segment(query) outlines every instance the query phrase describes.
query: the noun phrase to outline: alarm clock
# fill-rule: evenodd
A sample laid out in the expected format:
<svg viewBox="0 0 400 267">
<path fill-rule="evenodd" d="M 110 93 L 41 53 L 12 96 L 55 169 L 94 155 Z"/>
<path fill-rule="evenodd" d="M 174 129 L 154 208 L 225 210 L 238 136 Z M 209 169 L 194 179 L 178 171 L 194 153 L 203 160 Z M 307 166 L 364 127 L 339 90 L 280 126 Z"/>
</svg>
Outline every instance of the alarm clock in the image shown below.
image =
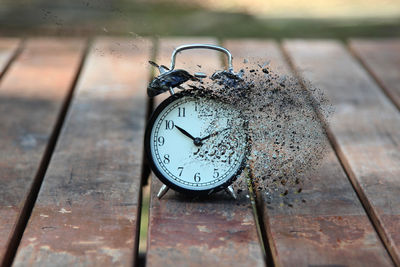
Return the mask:
<svg viewBox="0 0 400 267">
<path fill-rule="evenodd" d="M 233 105 L 220 99 L 214 95 L 200 89 L 183 90 L 175 94 L 174 89 L 189 80 L 194 80 L 206 77 L 203 73 L 190 74 L 184 70 L 174 70 L 176 54 L 182 50 L 198 48 L 214 49 L 225 53 L 228 57 L 229 70 L 221 71 L 233 75 L 237 75 L 233 72 L 232 63 L 232 57 L 229 51 L 222 47 L 212 45 L 195 44 L 177 47 L 172 54 L 171 67 L 159 66 L 155 62 L 150 62 L 160 70 L 160 75 L 151 82 L 148 87 L 148 95 L 152 97 L 164 92 L 169 91 L 171 95 L 156 108 L 149 121 L 146 128 L 144 145 L 150 168 L 163 184 L 158 196 L 160 198 L 166 193 L 169 188 L 182 193 L 193 196 L 208 195 L 224 189 L 236 198 L 234 191 L 231 185 L 241 173 L 245 166 L 248 149 L 247 124 L 239 110 Z"/>
</svg>

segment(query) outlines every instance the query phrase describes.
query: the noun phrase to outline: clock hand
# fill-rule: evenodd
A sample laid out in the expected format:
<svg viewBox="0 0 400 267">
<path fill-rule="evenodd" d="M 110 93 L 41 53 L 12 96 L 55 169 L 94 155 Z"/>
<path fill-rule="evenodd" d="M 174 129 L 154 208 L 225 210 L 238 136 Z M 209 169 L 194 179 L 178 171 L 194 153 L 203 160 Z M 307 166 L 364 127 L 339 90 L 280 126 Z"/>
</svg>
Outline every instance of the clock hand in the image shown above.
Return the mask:
<svg viewBox="0 0 400 267">
<path fill-rule="evenodd" d="M 174 126 L 185 135 L 193 140 L 195 146 L 201 146 L 202 144 L 202 140 L 200 138 L 196 138 L 194 137 L 185 130 L 180 127 L 176 125 Z"/>
<path fill-rule="evenodd" d="M 222 132 L 226 130 L 231 129 L 231 127 L 229 127 L 222 130 L 218 131 L 217 131 L 206 136 L 200 139 L 200 141 L 203 141 L 213 136 L 215 136 Z"/>
<path fill-rule="evenodd" d="M 194 138 L 192 135 L 182 128 L 176 125 L 175 126 L 176 128 L 185 135 L 193 140 L 195 140 L 195 136 Z"/>
</svg>

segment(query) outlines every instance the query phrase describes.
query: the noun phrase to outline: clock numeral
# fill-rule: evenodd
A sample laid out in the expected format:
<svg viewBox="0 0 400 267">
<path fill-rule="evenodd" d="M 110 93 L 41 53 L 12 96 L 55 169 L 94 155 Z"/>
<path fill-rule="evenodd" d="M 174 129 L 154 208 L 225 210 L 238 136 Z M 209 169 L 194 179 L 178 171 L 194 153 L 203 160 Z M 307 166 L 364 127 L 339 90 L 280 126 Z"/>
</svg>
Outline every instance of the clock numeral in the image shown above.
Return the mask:
<svg viewBox="0 0 400 267">
<path fill-rule="evenodd" d="M 159 138 L 158 136 L 157 142 L 158 140 L 158 145 L 161 146 L 163 146 L 165 142 L 165 141 L 164 137 L 160 136 Z"/>
<path fill-rule="evenodd" d="M 164 157 L 164 161 L 163 159 L 164 164 L 169 164 L 170 162 L 170 158 L 169 154 L 165 154 Z"/>
<path fill-rule="evenodd" d="M 185 117 L 185 107 L 181 108 L 180 106 L 178 109 L 178 117 Z"/>
<path fill-rule="evenodd" d="M 228 164 L 231 164 L 232 157 L 234 153 L 235 152 L 231 152 L 228 157 Z"/>
<path fill-rule="evenodd" d="M 200 182 L 201 178 L 200 177 L 200 173 L 196 173 L 194 176 L 194 181 L 196 182 Z"/>
<path fill-rule="evenodd" d="M 178 167 L 178 171 L 180 171 L 179 176 L 180 177 L 181 177 L 184 167 Z"/>
<path fill-rule="evenodd" d="M 166 128 L 164 129 L 168 130 L 172 130 L 174 127 L 174 122 L 171 120 L 165 120 L 165 126 Z"/>
<path fill-rule="evenodd" d="M 233 152 L 231 153 L 227 156 L 227 159 L 221 160 L 221 162 L 225 162 L 224 163 L 228 161 L 228 164 L 231 164 L 232 159 L 232 155 L 235 153 Z"/>
<path fill-rule="evenodd" d="M 217 168 L 214 168 L 213 178 L 218 178 L 220 174 L 219 173 Z"/>
</svg>

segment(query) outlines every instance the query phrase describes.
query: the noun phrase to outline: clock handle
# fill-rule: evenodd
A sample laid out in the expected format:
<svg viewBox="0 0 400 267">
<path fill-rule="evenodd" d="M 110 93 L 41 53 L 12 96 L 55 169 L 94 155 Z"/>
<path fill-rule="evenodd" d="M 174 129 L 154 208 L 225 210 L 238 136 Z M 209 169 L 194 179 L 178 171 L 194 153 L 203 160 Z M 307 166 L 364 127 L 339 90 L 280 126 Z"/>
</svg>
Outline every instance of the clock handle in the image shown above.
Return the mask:
<svg viewBox="0 0 400 267">
<path fill-rule="evenodd" d="M 233 72 L 232 59 L 232 55 L 228 49 L 219 46 L 208 44 L 192 44 L 188 45 L 183 45 L 176 48 L 173 52 L 171 57 L 171 61 L 170 70 L 172 70 L 175 68 L 176 54 L 184 50 L 193 49 L 209 49 L 216 50 L 222 52 L 226 54 L 228 58 L 228 70 L 229 72 Z"/>
</svg>

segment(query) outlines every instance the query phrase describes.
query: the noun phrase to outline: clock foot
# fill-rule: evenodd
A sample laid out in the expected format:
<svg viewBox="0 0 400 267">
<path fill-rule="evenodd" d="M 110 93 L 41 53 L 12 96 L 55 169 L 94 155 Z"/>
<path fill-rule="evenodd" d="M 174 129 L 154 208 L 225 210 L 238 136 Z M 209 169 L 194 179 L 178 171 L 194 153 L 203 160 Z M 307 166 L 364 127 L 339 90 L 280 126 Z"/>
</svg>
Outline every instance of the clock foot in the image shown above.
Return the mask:
<svg viewBox="0 0 400 267">
<path fill-rule="evenodd" d="M 169 187 L 165 185 L 163 185 L 160 189 L 157 195 L 158 199 L 160 199 L 166 194 L 169 189 Z"/>
<path fill-rule="evenodd" d="M 229 194 L 236 200 L 237 198 L 236 194 L 233 188 L 231 187 L 233 186 L 229 186 L 224 190 Z"/>
</svg>

